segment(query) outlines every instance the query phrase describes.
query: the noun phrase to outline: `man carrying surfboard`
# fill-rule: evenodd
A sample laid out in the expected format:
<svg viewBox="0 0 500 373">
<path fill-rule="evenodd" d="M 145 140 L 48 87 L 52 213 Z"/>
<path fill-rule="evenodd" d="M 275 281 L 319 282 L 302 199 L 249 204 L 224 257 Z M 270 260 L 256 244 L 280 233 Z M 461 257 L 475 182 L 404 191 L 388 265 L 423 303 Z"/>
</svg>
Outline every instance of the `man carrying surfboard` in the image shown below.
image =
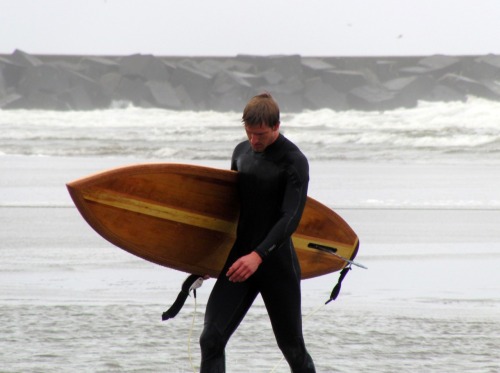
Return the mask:
<svg viewBox="0 0 500 373">
<path fill-rule="evenodd" d="M 277 342 L 293 372 L 315 372 L 314 364 L 305 347 L 302 330 L 300 276 L 300 267 L 291 238 L 300 221 L 306 200 L 309 177 L 308 161 L 299 148 L 280 133 L 280 114 L 278 105 L 269 93 L 263 93 L 252 98 L 244 108 L 242 120 L 248 139 L 235 147 L 230 168 L 238 172 L 238 189 L 241 205 L 236 239 L 225 265 L 213 289 L 207 304 L 204 327 L 200 338 L 201 354 L 201 372 L 225 372 L 225 362 L 224 351 L 227 343 L 260 292 L 266 306 Z"/>
</svg>

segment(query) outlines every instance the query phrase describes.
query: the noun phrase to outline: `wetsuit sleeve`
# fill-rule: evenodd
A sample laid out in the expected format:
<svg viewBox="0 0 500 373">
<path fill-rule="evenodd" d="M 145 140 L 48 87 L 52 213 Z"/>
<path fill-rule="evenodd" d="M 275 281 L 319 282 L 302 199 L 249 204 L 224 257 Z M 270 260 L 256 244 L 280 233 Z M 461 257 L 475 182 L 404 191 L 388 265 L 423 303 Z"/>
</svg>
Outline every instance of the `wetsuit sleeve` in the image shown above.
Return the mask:
<svg viewBox="0 0 500 373">
<path fill-rule="evenodd" d="M 286 173 L 286 184 L 281 207 L 280 216 L 265 238 L 258 246 L 255 250 L 264 260 L 274 249 L 279 248 L 295 231 L 299 224 L 307 198 L 307 192 L 309 177 L 308 164 L 306 158 L 301 158 L 295 163 L 287 168 Z"/>
<path fill-rule="evenodd" d="M 241 152 L 241 150 L 242 144 L 238 144 L 233 151 L 233 153 L 231 159 L 231 165 L 230 169 L 234 171 L 238 171 L 237 163 L 237 159 Z"/>
</svg>

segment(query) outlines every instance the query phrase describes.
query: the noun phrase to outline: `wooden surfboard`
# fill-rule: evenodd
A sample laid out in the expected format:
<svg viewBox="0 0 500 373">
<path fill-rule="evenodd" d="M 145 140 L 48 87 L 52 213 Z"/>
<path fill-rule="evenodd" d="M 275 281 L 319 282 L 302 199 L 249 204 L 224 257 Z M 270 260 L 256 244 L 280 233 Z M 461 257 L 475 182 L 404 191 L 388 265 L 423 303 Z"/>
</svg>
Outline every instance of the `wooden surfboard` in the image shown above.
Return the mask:
<svg viewBox="0 0 500 373">
<path fill-rule="evenodd" d="M 153 163 L 119 167 L 67 183 L 67 188 L 78 210 L 92 228 L 111 243 L 141 258 L 163 266 L 190 273 L 218 277 L 235 239 L 239 210 L 236 186 L 238 172 L 184 164 Z M 360 244 L 357 235 L 342 218 L 330 209 L 313 199 L 308 197 L 300 225 L 292 237 L 301 266 L 303 279 L 322 275 L 340 270 L 348 264 L 342 258 L 353 260 Z"/>
</svg>

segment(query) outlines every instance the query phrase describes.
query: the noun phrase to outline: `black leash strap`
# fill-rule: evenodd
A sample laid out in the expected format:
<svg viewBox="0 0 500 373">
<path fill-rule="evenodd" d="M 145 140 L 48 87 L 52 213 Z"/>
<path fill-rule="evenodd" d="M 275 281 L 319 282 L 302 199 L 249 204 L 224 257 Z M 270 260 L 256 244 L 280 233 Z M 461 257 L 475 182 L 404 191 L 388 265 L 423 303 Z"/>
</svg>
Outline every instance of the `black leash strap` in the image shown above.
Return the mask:
<svg viewBox="0 0 500 373">
<path fill-rule="evenodd" d="M 340 293 L 342 281 L 343 281 L 347 274 L 351 269 L 351 265 L 348 265 L 342 270 L 337 283 L 333 289 L 330 296 L 329 300 L 324 303 L 327 304 L 336 299 Z"/>
<path fill-rule="evenodd" d="M 174 318 L 182 308 L 188 296 L 190 291 L 193 290 L 194 297 L 196 297 L 196 288 L 201 287 L 203 280 L 203 276 L 192 274 L 187 277 L 187 279 L 183 282 L 180 293 L 178 294 L 177 298 L 170 308 L 162 314 L 162 321 L 165 321 L 171 318 Z"/>
</svg>

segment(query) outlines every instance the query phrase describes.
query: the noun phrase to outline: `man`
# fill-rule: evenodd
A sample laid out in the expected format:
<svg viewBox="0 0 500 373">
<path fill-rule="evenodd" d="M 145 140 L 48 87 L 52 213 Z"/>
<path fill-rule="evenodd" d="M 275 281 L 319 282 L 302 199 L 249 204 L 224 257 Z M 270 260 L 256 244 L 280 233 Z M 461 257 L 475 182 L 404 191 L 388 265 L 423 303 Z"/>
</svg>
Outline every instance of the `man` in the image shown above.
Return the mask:
<svg viewBox="0 0 500 373">
<path fill-rule="evenodd" d="M 258 294 L 260 293 L 266 306 L 277 342 L 293 372 L 315 372 L 314 364 L 305 347 L 302 331 L 300 282 L 301 276 L 299 263 L 290 238 L 299 223 L 306 200 L 309 177 L 307 160 L 297 147 L 279 132 L 280 124 L 279 107 L 270 94 L 264 93 L 251 98 L 244 110 L 242 120 L 249 140 L 237 145 L 233 153 L 231 168 L 238 171 L 238 187 L 241 206 L 236 240 L 226 263 L 213 289 L 207 304 L 204 328 L 200 340 L 202 358 L 201 372 L 225 372 L 224 349 L 230 337 L 242 320 Z"/>
</svg>

